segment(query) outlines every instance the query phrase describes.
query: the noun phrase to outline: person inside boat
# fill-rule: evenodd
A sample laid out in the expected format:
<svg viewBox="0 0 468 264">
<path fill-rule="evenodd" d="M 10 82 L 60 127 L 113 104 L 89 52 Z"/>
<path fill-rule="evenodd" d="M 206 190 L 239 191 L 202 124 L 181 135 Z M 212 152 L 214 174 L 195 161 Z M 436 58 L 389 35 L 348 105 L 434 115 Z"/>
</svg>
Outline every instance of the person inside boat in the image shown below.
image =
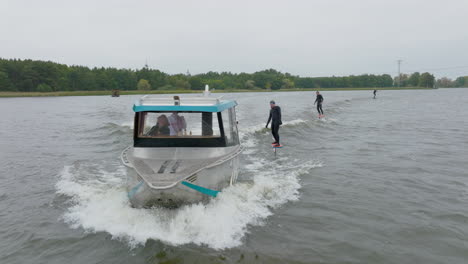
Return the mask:
<svg viewBox="0 0 468 264">
<path fill-rule="evenodd" d="M 178 115 L 178 112 L 173 112 L 169 117 L 170 131 L 170 135 L 173 136 L 182 135 L 182 134 L 186 128 L 186 122 L 184 117 Z"/>
<path fill-rule="evenodd" d="M 169 121 L 165 114 L 161 115 L 157 118 L 157 124 L 151 128 L 147 135 L 150 136 L 164 135 L 168 135 L 170 134 Z"/>
</svg>

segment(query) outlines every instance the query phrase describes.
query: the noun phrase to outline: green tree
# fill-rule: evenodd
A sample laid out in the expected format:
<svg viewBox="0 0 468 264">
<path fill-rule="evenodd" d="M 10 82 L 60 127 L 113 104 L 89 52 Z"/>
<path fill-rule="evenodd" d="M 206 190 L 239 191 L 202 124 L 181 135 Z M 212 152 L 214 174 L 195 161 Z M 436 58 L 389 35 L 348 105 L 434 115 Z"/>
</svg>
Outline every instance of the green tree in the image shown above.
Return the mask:
<svg viewBox="0 0 468 264">
<path fill-rule="evenodd" d="M 458 87 L 468 87 L 468 76 L 460 76 L 462 77 L 458 77 L 455 81 L 455 86 Z"/>
<path fill-rule="evenodd" d="M 19 91 L 28 92 L 34 91 L 33 90 L 34 86 L 32 80 L 30 79 L 26 79 L 19 82 Z"/>
<path fill-rule="evenodd" d="M 51 87 L 49 85 L 42 83 L 38 85 L 36 89 L 39 92 L 51 92 L 53 91 Z"/>
<path fill-rule="evenodd" d="M 142 79 L 140 79 L 137 85 L 137 89 L 140 90 L 150 90 L 151 88 L 150 84 L 149 84 L 148 80 Z"/>
<path fill-rule="evenodd" d="M 316 78 L 304 77 L 302 78 L 298 77 L 294 80 L 296 87 L 305 88 L 316 88 L 315 79 Z"/>
<path fill-rule="evenodd" d="M 175 81 L 175 86 L 178 90 L 179 89 L 189 90 L 191 86 L 189 82 L 188 81 L 179 79 Z"/>
<path fill-rule="evenodd" d="M 201 78 L 197 76 L 191 76 L 189 80 L 190 86 L 192 90 L 200 90 L 204 89 L 204 84 Z"/>
<path fill-rule="evenodd" d="M 281 88 L 282 89 L 289 89 L 294 88 L 294 82 L 289 79 L 283 79 L 283 84 Z"/>
<path fill-rule="evenodd" d="M 433 75 L 427 72 L 426 72 L 422 74 L 421 75 L 419 81 L 418 86 L 423 87 L 429 88 L 430 86 L 431 88 L 435 85 L 434 84 L 435 79 Z"/>
<path fill-rule="evenodd" d="M 420 73 L 418 72 L 413 72 L 415 73 L 411 74 L 408 80 L 408 82 L 409 86 L 416 87 L 419 85 Z"/>
<path fill-rule="evenodd" d="M 151 79 L 151 73 L 149 68 L 148 65 L 145 65 L 144 67 L 136 72 L 137 77 L 140 81 L 140 79 L 149 80 Z"/>
<path fill-rule="evenodd" d="M 273 69 L 267 69 L 253 73 L 209 72 L 201 74 L 188 76 L 184 74 L 178 74 L 170 75 L 155 69 L 151 69 L 146 66 L 139 70 L 108 68 L 91 68 L 80 66 L 69 66 L 52 62 L 14 59 L 0 59 L 0 90 L 24 91 L 49 90 L 40 84 L 44 84 L 54 91 L 101 90 L 108 90 L 117 89 L 124 90 L 147 89 L 163 89 L 167 90 L 182 89 L 203 89 L 205 83 L 218 90 L 242 88 L 249 89 L 257 88 L 274 90 L 296 87 L 306 88 L 365 87 L 391 87 L 394 82 L 389 75 L 378 75 L 366 74 L 355 76 L 307 77 L 294 76 L 288 73 L 283 73 Z M 430 79 L 420 78 L 420 73 L 414 73 L 410 76 L 402 74 L 401 87 L 408 85 L 415 86 L 420 84 L 425 86 L 430 85 Z M 468 77 L 458 77 L 454 85 L 459 87 L 468 86 Z"/>
<path fill-rule="evenodd" d="M 255 81 L 251 80 L 247 80 L 244 85 L 245 88 L 248 89 L 255 89 Z"/>
<path fill-rule="evenodd" d="M 392 87 L 393 81 L 391 76 L 387 74 L 383 74 L 381 78 L 381 83 L 380 87 Z"/>
<path fill-rule="evenodd" d="M 8 75 L 4 72 L 0 71 L 0 91 L 13 91 L 14 89 L 14 88 L 11 82 L 8 77 Z"/>
</svg>

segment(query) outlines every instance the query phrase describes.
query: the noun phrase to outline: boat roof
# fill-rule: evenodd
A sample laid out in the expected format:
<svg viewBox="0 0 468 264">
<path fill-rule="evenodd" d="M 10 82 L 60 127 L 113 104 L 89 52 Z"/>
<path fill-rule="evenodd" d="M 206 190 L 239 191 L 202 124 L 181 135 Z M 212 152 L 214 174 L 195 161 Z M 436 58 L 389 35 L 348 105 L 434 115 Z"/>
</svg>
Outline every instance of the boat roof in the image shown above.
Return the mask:
<svg viewBox="0 0 468 264">
<path fill-rule="evenodd" d="M 237 102 L 233 100 L 220 100 L 220 98 L 211 97 L 207 96 L 174 96 L 170 97 L 157 95 L 145 95 L 136 102 L 133 107 L 133 112 L 154 111 L 184 111 L 207 112 L 219 112 L 236 106 Z"/>
</svg>

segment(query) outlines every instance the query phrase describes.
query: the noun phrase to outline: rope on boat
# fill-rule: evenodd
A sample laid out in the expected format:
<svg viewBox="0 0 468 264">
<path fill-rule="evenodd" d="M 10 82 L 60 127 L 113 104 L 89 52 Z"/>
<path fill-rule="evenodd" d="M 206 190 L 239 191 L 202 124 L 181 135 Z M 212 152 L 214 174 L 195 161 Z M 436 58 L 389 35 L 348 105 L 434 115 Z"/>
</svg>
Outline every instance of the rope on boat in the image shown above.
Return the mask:
<svg viewBox="0 0 468 264">
<path fill-rule="evenodd" d="M 129 193 L 128 191 L 128 197 L 129 199 L 133 198 L 133 197 L 138 190 L 143 184 L 143 181 L 141 182 L 131 189 Z"/>
<path fill-rule="evenodd" d="M 186 181 L 182 181 L 181 183 L 186 186 L 197 191 L 210 196 L 215 197 L 216 197 L 219 192 L 220 191 L 213 190 L 203 187 L 190 183 Z"/>
</svg>

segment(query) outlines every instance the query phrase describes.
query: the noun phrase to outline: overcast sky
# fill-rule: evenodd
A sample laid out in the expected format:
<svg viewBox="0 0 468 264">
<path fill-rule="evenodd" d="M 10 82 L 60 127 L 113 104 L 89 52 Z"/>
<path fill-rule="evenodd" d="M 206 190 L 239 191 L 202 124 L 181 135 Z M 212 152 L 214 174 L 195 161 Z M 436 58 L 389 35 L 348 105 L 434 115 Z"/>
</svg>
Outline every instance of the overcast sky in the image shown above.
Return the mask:
<svg viewBox="0 0 468 264">
<path fill-rule="evenodd" d="M 287 1 L 201 0 L 135 0 L 131 1 L 111 0 L 29 0 L 0 0 L 0 57 L 45 60 L 72 65 L 85 65 L 91 67 L 141 68 L 147 60 L 149 66 L 171 74 L 189 71 L 193 74 L 214 71 L 251 72 L 271 68 L 301 76 L 337 76 L 368 73 L 397 75 L 397 59 L 402 59 L 401 72 L 429 71 L 438 76 L 455 77 L 468 74 L 468 0 L 291 0 Z"/>
</svg>

